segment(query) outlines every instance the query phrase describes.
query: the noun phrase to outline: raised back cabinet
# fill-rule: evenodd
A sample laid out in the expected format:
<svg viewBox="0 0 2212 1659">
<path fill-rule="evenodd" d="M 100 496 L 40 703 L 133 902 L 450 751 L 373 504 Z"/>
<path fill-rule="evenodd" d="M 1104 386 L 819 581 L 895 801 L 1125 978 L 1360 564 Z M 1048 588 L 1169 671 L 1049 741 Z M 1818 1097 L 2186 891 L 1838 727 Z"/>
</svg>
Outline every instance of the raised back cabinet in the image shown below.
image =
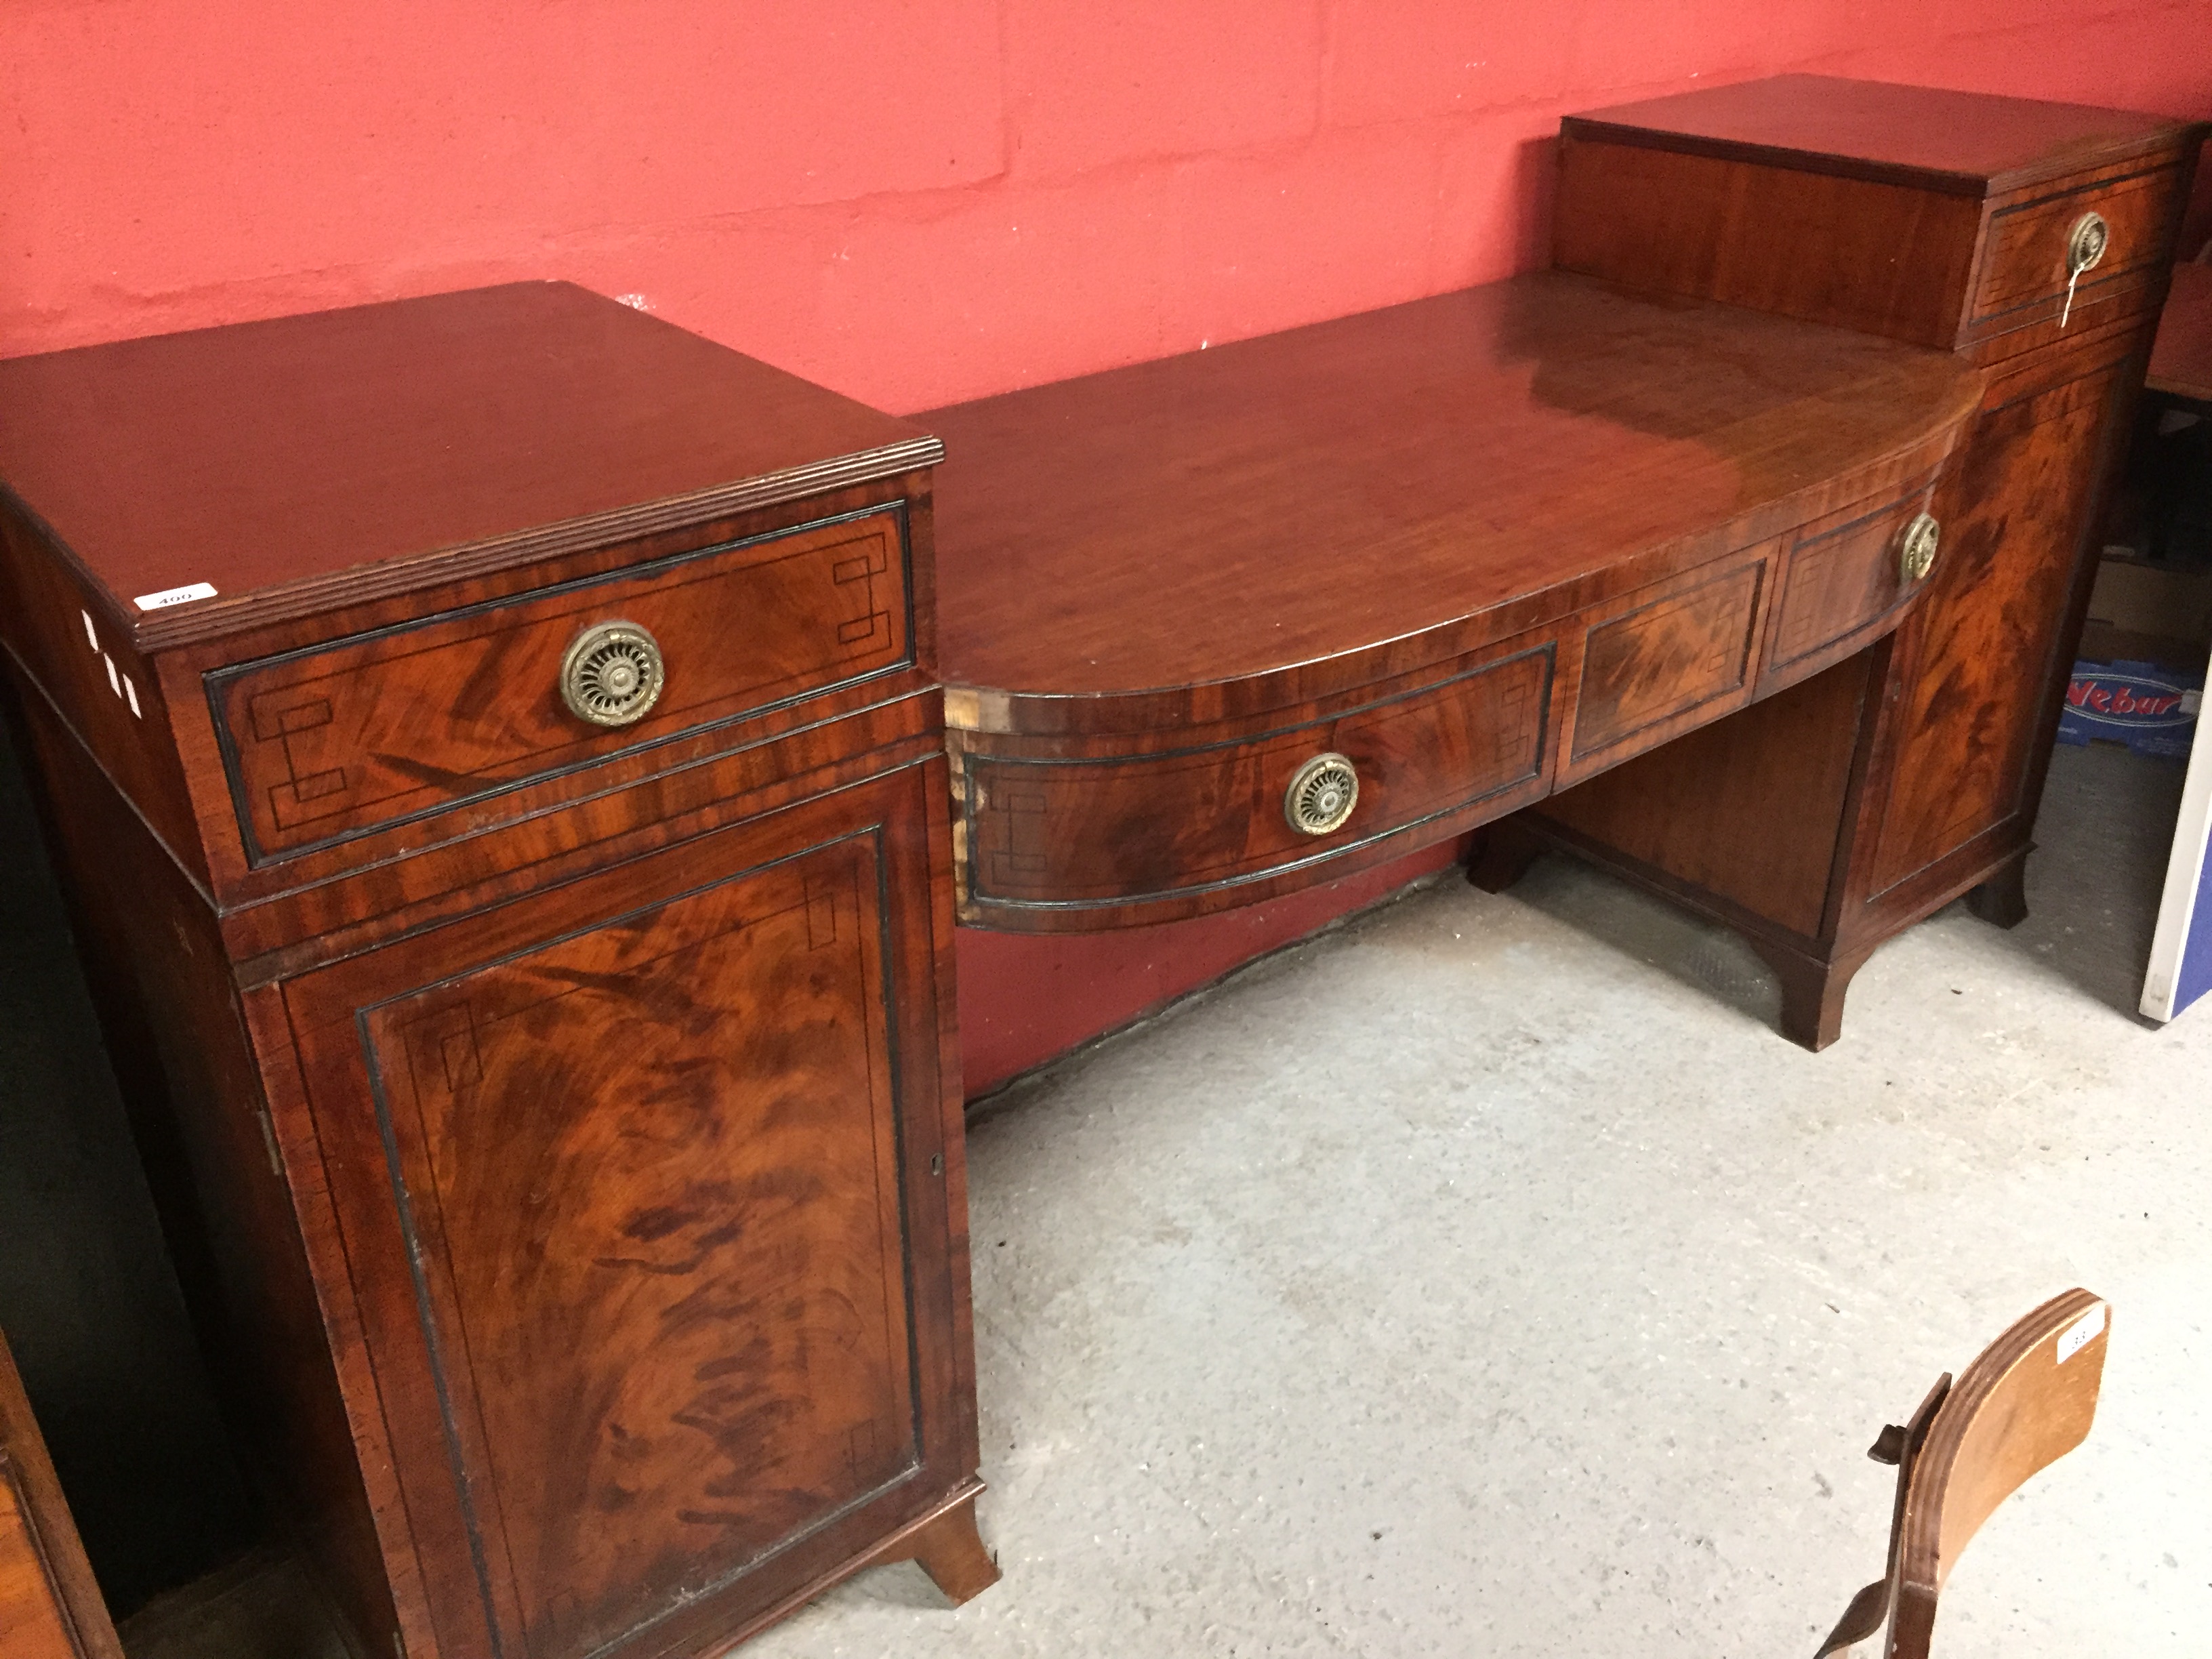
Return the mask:
<svg viewBox="0 0 2212 1659">
<path fill-rule="evenodd" d="M 0 475 L 6 485 L 0 624 L 13 706 L 158 1198 L 242 1447 L 363 1646 L 412 1659 L 572 1659 L 710 1652 L 871 1561 L 915 1557 L 957 1599 L 997 1576 L 975 1532 L 976 1448 L 951 949 L 951 837 L 931 609 L 930 473 L 940 448 L 921 432 L 579 289 L 526 283 L 0 363 Z"/>
<path fill-rule="evenodd" d="M 2136 113 L 1818 77 L 1786 76 L 1572 116 L 1562 125 L 1556 263 L 1640 290 L 1709 299 L 1913 342 L 1982 368 L 1987 381 L 1978 415 L 1933 507 L 1942 537 L 1925 601 L 1893 638 L 1782 694 L 1560 795 L 1506 825 L 1476 870 L 1479 881 L 1503 885 L 1538 844 L 1563 846 L 1741 930 L 1781 975 L 1787 1033 L 1813 1048 L 1836 1038 L 1849 978 L 1884 939 L 1965 892 L 1983 916 L 2008 927 L 2026 915 L 2021 883 L 2061 701 L 2094 572 L 2093 526 L 2154 330 L 2204 126 Z"/>
</svg>

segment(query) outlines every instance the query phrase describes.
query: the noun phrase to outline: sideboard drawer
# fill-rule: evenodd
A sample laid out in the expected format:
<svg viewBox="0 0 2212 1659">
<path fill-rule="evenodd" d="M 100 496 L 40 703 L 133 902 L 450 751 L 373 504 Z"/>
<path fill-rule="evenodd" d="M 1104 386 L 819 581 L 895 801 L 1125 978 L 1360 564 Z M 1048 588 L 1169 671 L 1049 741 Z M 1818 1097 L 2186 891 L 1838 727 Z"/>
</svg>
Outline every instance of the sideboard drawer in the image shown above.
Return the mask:
<svg viewBox="0 0 2212 1659">
<path fill-rule="evenodd" d="M 1932 497 L 1932 478 L 1893 499 L 1872 507 L 1863 501 L 1795 532 L 1781 565 L 1774 622 L 1771 630 L 1759 690 L 1765 696 L 1842 659 L 1881 634 L 1892 615 L 1917 592 L 1935 567 L 1908 572 L 1907 553 L 1940 559 L 1940 525 L 1919 525 Z"/>
<path fill-rule="evenodd" d="M 1751 698 L 1756 649 L 1768 598 L 1770 564 L 1778 544 L 1769 541 L 1727 561 L 1649 586 L 1583 615 L 1580 682 L 1560 766 L 1562 785 L 1617 763 Z"/>
<path fill-rule="evenodd" d="M 207 678 L 226 770 L 250 861 L 258 864 L 307 851 L 709 726 L 729 723 L 912 661 L 906 540 L 897 510 L 878 510 L 795 531 L 708 548 L 516 599 L 453 611 L 363 636 L 212 673 Z M 568 657 L 592 629 L 628 623 L 657 646 L 662 684 L 657 698 L 629 724 L 600 725 L 573 711 L 562 690 Z"/>
<path fill-rule="evenodd" d="M 2182 169 L 2168 167 L 2122 179 L 2106 180 L 1994 210 L 1984 234 L 1982 256 L 1967 328 L 1970 335 L 1997 334 L 2064 311 L 2071 268 L 2069 259 L 2076 228 L 2092 214 L 2103 226 L 2102 254 L 2081 273 L 2072 298 L 2075 313 L 2094 295 L 2101 298 L 2118 280 L 2137 275 L 2170 257 Z"/>
<path fill-rule="evenodd" d="M 1085 926 L 1121 925 L 1103 913 L 1134 902 L 1198 895 L 1262 882 L 1491 800 L 1501 811 L 1541 790 L 1547 771 L 1548 714 L 1556 647 L 1547 640 L 1402 687 L 1377 686 L 1372 700 L 1324 718 L 1245 738 L 1149 753 L 1081 752 L 1054 758 L 1003 757 L 972 750 L 963 755 L 967 878 L 963 901 L 971 912 L 1042 910 L 1092 914 Z M 1334 756 L 1358 778 L 1355 804 L 1334 827 L 1307 830 L 1291 823 L 1290 794 L 1308 763 Z M 1309 809 L 1326 823 L 1330 779 L 1317 775 Z"/>
</svg>

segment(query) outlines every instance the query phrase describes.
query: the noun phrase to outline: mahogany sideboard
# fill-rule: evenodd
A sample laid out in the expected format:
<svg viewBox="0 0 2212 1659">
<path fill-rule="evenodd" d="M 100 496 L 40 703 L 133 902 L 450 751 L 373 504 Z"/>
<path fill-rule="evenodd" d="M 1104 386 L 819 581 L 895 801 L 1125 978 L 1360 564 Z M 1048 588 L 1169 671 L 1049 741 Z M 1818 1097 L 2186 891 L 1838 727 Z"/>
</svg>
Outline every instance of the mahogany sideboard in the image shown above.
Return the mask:
<svg viewBox="0 0 2212 1659">
<path fill-rule="evenodd" d="M 1989 386 L 1954 473 L 1937 494 L 1945 553 L 1927 602 L 1887 646 L 1516 818 L 1486 850 L 1477 880 L 1502 888 L 1542 844 L 1568 849 L 1741 932 L 1781 977 L 1786 1034 L 1816 1050 L 1838 1037 L 1850 978 L 1882 942 L 1964 893 L 1983 918 L 2008 927 L 2026 916 L 2022 876 L 2063 695 L 2094 575 L 2101 498 L 2129 430 L 2206 125 L 2124 112 L 1811 76 L 1783 76 L 1574 116 L 1563 125 L 1555 228 L 1556 264 L 1646 292 L 1711 299 L 1912 342 L 1986 368 Z"/>
<path fill-rule="evenodd" d="M 421 1659 L 650 1659 L 717 1650 L 866 1563 L 914 1556 L 957 1599 L 997 1576 L 981 1541 L 951 927 L 1078 931 L 1200 915 L 1330 878 L 1550 800 L 1518 842 L 1606 847 L 1577 806 L 1675 755 L 1749 754 L 1730 779 L 1633 787 L 1697 838 L 1724 799 L 1796 877 L 1829 879 L 1838 842 L 1802 830 L 1844 757 L 1835 811 L 1955 830 L 1907 763 L 1899 703 L 1951 651 L 2004 711 L 2031 673 L 1967 624 L 1989 589 L 2004 626 L 2045 645 L 2066 626 L 2055 577 L 1988 574 L 2094 469 L 2094 445 L 2163 276 L 2118 277 L 2056 317 L 2038 289 L 2019 352 L 1954 349 L 1859 318 L 1557 271 L 897 421 L 564 284 L 521 284 L 0 362 L 0 630 L 7 684 L 134 1127 L 240 1442 L 367 1646 Z M 2022 361 L 2078 368 L 2026 386 Z M 2016 719 L 1996 751 L 2022 776 Z"/>
<path fill-rule="evenodd" d="M 976 1462 L 945 781 L 933 662 L 928 435 L 576 288 L 527 283 L 0 362 L 0 627 L 12 702 L 110 1048 L 236 1442 L 368 1654 L 427 1659 L 692 1654 L 720 1647 L 870 1561 L 915 1556 L 956 1599 L 997 1577 L 973 1522 Z"/>
</svg>

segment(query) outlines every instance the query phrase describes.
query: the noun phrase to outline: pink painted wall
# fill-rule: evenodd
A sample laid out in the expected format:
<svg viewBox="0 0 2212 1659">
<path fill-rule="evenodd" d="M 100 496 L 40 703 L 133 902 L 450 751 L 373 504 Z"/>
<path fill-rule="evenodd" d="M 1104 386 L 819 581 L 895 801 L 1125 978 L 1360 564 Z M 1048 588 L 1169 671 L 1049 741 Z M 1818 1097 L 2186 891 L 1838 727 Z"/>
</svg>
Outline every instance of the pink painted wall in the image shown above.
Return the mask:
<svg viewBox="0 0 2212 1659">
<path fill-rule="evenodd" d="M 2212 116 L 2212 0 L 1117 0 L 1117 3 L 893 0 L 12 0 L 0 48 L 0 356 L 523 276 L 569 277 L 878 405 L 902 412 L 1501 277 L 1541 261 L 1549 136 L 1567 110 L 1794 68 Z M 1389 885 L 1376 875 L 1233 918 L 1062 945 L 963 935 L 970 1089 L 979 1090 Z"/>
</svg>

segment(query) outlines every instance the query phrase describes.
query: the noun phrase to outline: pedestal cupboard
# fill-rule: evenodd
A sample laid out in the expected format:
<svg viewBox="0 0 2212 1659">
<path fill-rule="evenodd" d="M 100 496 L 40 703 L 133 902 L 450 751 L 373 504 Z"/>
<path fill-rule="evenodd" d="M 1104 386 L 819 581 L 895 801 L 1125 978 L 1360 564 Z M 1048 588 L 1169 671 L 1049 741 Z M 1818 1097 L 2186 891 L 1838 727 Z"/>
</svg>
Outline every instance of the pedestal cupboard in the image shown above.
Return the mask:
<svg viewBox="0 0 2212 1659">
<path fill-rule="evenodd" d="M 1984 917 L 2008 927 L 2026 915 L 2021 882 L 2058 712 L 2094 569 L 2092 531 L 2155 326 L 2205 125 L 2124 112 L 1808 76 L 1785 76 L 1570 117 L 1562 127 L 1556 264 L 1642 290 L 1716 300 L 1915 342 L 1984 368 L 1982 411 L 1933 509 L 1943 532 L 1926 603 L 1893 639 L 1799 687 L 1558 797 L 1506 826 L 1476 870 L 1479 881 L 1502 886 L 1537 845 L 1562 845 L 1741 930 L 1782 976 L 1787 1034 L 1816 1049 L 1837 1037 L 1849 980 L 1881 942 L 1965 892 Z"/>
<path fill-rule="evenodd" d="M 974 1532 L 975 1441 L 957 1065 L 951 1002 L 948 791 L 932 662 L 929 476 L 939 448 L 918 431 L 580 289 L 534 283 L 95 348 L 0 364 L 7 677 L 102 1012 L 172 1238 L 245 1446 L 369 1653 L 459 1659 L 688 1654 L 721 1645 L 868 1561 L 916 1555 L 957 1598 L 996 1577 Z"/>
</svg>

